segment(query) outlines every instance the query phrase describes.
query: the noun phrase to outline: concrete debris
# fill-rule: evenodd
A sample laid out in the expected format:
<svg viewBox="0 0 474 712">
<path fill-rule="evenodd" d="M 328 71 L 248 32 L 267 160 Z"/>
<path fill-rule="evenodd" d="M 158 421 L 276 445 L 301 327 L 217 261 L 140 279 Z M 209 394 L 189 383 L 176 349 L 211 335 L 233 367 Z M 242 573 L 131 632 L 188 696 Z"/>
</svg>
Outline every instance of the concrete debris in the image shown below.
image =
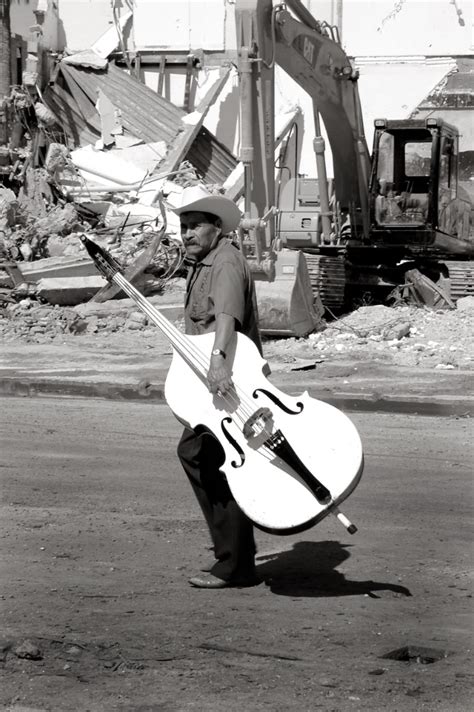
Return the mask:
<svg viewBox="0 0 474 712">
<path fill-rule="evenodd" d="M 272 361 L 272 368 L 279 363 L 282 370 L 291 370 L 297 363 L 314 361 L 321 359 L 330 362 L 337 360 L 356 362 L 380 361 L 408 367 L 438 368 L 446 370 L 459 369 L 474 370 L 474 308 L 436 311 L 409 306 L 389 307 L 378 305 L 361 307 L 346 317 L 329 323 L 324 331 L 313 334 L 304 339 L 289 339 L 266 342 L 266 352 Z"/>
<path fill-rule="evenodd" d="M 121 34 L 126 26 L 130 21 L 133 15 L 131 11 L 127 12 L 123 12 L 123 7 L 117 22 L 111 27 L 93 44 L 91 49 L 93 50 L 95 54 L 104 59 L 105 59 L 119 46 Z"/>
<path fill-rule="evenodd" d="M 297 368 L 310 369 L 320 363 L 350 362 L 349 370 L 357 363 L 380 362 L 402 366 L 441 370 L 474 370 L 474 308 L 433 311 L 409 306 L 391 307 L 362 307 L 344 319 L 332 321 L 325 330 L 302 338 L 265 339 L 265 356 L 271 360 L 273 370 L 291 371 Z M 138 349 L 140 344 L 145 348 L 156 331 L 156 327 L 147 323 L 146 318 L 131 299 L 116 299 L 102 303 L 86 302 L 73 307 L 41 305 L 34 299 L 28 298 L 16 303 L 8 303 L 0 311 L 0 338 L 7 342 L 45 343 L 63 340 L 69 333 L 78 338 L 92 334 L 98 339 L 115 334 L 114 338 L 125 338 L 133 331 Z M 184 278 L 174 278 L 168 282 L 164 291 L 152 295 L 148 298 L 172 321 L 181 327 L 183 323 Z M 394 338 L 394 331 L 399 327 L 400 338 Z"/>
<path fill-rule="evenodd" d="M 6 304 L 0 311 L 0 338 L 6 341 L 19 340 L 34 343 L 43 343 L 62 339 L 65 334 L 81 335 L 103 333 L 104 335 L 119 332 L 136 331 L 145 332 L 148 328 L 147 318 L 142 312 L 138 312 L 135 303 L 129 299 L 112 300 L 103 304 L 90 302 L 81 303 L 74 307 L 45 304 L 39 304 L 37 300 L 32 298 L 26 298 L 20 301 Z M 166 295 L 160 296 L 150 296 L 151 302 L 159 305 L 165 315 L 171 320 L 181 323 L 183 316 L 182 308 L 184 285 L 184 279 L 176 279 L 169 282 Z M 60 280 L 43 280 L 52 283 Z"/>
<path fill-rule="evenodd" d="M 114 154 L 113 152 L 98 150 L 91 146 L 88 146 L 72 151 L 70 155 L 72 163 L 78 170 L 80 175 L 86 183 L 90 183 L 92 188 L 99 186 L 107 188 L 110 190 L 125 185 L 136 184 L 140 185 L 146 178 L 146 172 Z"/>
<path fill-rule="evenodd" d="M 57 305 L 68 306 L 75 305 L 90 299 L 101 289 L 107 284 L 106 280 L 98 274 L 93 276 L 81 277 L 53 278 L 43 278 L 38 281 L 36 295 L 40 301 L 45 301 L 52 305 Z"/>
<path fill-rule="evenodd" d="M 474 296 L 467 296 L 459 299 L 458 300 L 456 305 L 458 310 L 464 312 L 474 312 Z"/>
<path fill-rule="evenodd" d="M 9 228 L 14 227 L 18 206 L 18 201 L 16 195 L 12 190 L 0 186 L 0 231 L 4 232 Z"/>
<path fill-rule="evenodd" d="M 21 273 L 26 281 L 37 283 L 41 280 L 47 279 L 80 277 L 97 276 L 98 273 L 93 262 L 88 255 L 84 254 L 80 256 L 73 255 L 67 256 L 46 258 L 28 263 L 20 263 Z"/>
<path fill-rule="evenodd" d="M 406 272 L 405 277 L 405 284 L 395 289 L 392 293 L 391 298 L 397 303 L 410 303 L 420 306 L 425 305 L 432 308 L 455 308 L 455 303 L 452 301 L 450 293 L 450 280 L 441 275 L 436 283 L 416 269 L 413 269 Z"/>
</svg>

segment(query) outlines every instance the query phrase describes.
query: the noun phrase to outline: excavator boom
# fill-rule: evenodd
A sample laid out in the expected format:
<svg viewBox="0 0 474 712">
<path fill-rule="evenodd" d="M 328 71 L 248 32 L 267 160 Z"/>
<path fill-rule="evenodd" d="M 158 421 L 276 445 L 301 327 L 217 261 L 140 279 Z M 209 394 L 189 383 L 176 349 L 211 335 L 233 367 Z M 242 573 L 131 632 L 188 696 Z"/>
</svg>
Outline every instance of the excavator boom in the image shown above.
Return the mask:
<svg viewBox="0 0 474 712">
<path fill-rule="evenodd" d="M 285 5 L 273 5 L 272 0 L 236 0 L 236 14 L 240 77 L 241 83 L 242 161 L 249 166 L 247 183 L 248 195 L 246 211 L 264 215 L 273 204 L 274 194 L 272 177 L 274 157 L 273 141 L 274 131 L 274 68 L 276 63 L 306 91 L 313 101 L 316 133 L 319 145 L 315 144 L 316 153 L 321 144 L 319 125 L 319 114 L 323 119 L 334 159 L 334 181 L 336 198 L 342 210 L 351 214 L 353 222 L 360 225 L 363 236 L 367 237 L 369 228 L 368 207 L 368 185 L 370 170 L 370 158 L 364 134 L 357 84 L 358 77 L 338 40 L 337 32 L 324 23 L 319 23 L 298 0 L 292 0 L 287 4 L 298 16 L 298 20 L 289 13 Z M 318 162 L 318 175 L 322 171 Z"/>
</svg>

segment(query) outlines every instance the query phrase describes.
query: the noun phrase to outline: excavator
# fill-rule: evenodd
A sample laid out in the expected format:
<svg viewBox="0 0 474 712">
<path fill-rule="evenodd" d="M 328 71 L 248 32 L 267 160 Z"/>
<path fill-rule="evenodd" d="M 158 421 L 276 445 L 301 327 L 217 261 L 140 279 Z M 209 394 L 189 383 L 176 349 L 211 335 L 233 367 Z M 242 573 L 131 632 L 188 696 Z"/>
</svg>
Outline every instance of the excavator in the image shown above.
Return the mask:
<svg viewBox="0 0 474 712">
<path fill-rule="evenodd" d="M 459 184 L 459 131 L 439 118 L 394 120 L 376 119 L 371 156 L 365 139 L 357 73 L 342 47 L 337 28 L 315 19 L 300 0 L 273 5 L 272 0 L 235 0 L 240 98 L 240 157 L 244 172 L 244 215 L 239 231 L 240 243 L 255 275 L 262 333 L 305 335 L 316 329 L 325 310 L 339 312 L 368 292 L 372 299 L 382 299 L 398 285 L 403 284 L 407 270 L 415 268 L 436 281 L 441 275 L 450 279 L 452 299 L 474 292 L 474 261 L 473 207 L 468 195 Z M 298 175 L 297 168 L 275 171 L 275 65 L 280 66 L 312 99 L 314 122 L 314 147 L 317 177 L 313 179 Z M 333 159 L 333 179 L 328 180 L 321 124 L 325 127 Z"/>
</svg>

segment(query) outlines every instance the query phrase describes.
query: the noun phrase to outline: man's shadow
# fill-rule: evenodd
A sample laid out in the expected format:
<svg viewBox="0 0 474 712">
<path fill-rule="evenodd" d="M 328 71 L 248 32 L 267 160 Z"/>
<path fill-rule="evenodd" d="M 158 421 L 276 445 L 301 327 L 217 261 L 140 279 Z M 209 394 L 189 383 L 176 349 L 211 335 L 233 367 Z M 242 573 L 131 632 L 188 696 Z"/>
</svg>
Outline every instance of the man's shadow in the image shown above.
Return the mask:
<svg viewBox="0 0 474 712">
<path fill-rule="evenodd" d="M 354 595 L 368 595 L 373 598 L 378 598 L 376 591 L 389 591 L 396 595 L 411 596 L 411 592 L 406 587 L 387 582 L 379 582 L 370 580 L 354 581 L 346 579 L 344 575 L 336 570 L 339 565 L 350 557 L 350 553 L 346 550 L 352 545 L 342 544 L 337 541 L 328 541 L 316 542 L 304 541 L 295 543 L 292 549 L 267 556 L 257 556 L 258 572 L 272 592 L 279 595 L 313 597 L 347 596 Z"/>
</svg>

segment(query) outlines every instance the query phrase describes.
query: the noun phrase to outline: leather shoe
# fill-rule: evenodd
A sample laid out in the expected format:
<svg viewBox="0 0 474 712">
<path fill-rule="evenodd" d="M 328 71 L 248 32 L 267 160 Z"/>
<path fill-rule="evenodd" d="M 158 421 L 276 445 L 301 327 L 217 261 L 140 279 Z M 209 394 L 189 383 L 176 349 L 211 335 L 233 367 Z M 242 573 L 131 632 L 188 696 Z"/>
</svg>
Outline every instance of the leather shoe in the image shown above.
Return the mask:
<svg viewBox="0 0 474 712">
<path fill-rule="evenodd" d="M 219 589 L 232 587 L 237 588 L 250 587 L 258 585 L 262 581 L 257 577 L 239 580 L 225 580 L 211 574 L 206 575 L 208 576 L 196 576 L 190 579 L 189 582 L 194 587 L 210 589 Z"/>
</svg>

